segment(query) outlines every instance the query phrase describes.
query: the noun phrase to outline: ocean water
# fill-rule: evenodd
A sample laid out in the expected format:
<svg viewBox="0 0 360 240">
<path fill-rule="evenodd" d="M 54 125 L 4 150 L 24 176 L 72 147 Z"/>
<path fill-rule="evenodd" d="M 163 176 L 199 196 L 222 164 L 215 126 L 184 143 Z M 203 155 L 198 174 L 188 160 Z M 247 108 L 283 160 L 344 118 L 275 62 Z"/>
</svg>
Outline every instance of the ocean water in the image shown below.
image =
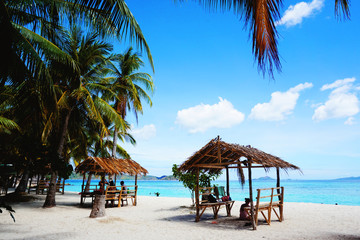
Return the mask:
<svg viewBox="0 0 360 240">
<path fill-rule="evenodd" d="M 296 202 L 319 203 L 328 204 L 351 205 L 360 206 L 360 181 L 348 181 L 326 180 L 282 180 L 280 185 L 284 187 L 284 202 Z M 138 180 L 138 195 L 155 196 L 154 192 L 159 192 L 161 197 L 188 197 L 190 202 L 190 191 L 183 186 L 181 182 L 177 181 L 168 181 L 164 180 L 152 181 L 144 181 Z M 238 181 L 232 180 L 234 181 L 230 181 L 230 195 L 233 200 L 240 201 L 244 201 L 244 198 L 249 196 L 249 190 L 247 182 L 243 188 Z M 256 189 L 259 188 L 276 187 L 276 181 L 266 180 L 253 180 L 253 192 L 256 196 Z M 80 192 L 81 188 L 82 180 L 66 180 L 65 183 L 70 185 L 65 186 L 65 191 Z M 226 186 L 226 181 L 215 181 L 211 183 L 220 186 Z M 125 181 L 125 185 L 134 185 L 134 181 L 129 180 Z M 91 184 L 97 184 L 99 180 L 93 180 Z M 119 180 L 116 185 L 120 185 Z"/>
</svg>

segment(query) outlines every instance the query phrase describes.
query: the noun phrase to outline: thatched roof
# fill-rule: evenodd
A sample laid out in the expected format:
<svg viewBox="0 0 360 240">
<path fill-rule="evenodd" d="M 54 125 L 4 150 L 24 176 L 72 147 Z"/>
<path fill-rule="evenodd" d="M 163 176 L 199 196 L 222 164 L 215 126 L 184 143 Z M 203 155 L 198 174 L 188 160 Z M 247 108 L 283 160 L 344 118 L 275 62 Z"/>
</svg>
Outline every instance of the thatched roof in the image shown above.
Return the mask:
<svg viewBox="0 0 360 240">
<path fill-rule="evenodd" d="M 251 163 L 252 167 L 262 167 L 266 169 L 274 167 L 276 168 L 300 170 L 300 168 L 277 157 L 250 146 L 244 146 L 236 144 L 230 144 L 223 141 L 218 137 L 213 139 L 201 149 L 188 158 L 179 168 L 179 170 L 184 172 L 188 171 L 192 171 L 198 168 L 210 171 L 217 171 L 227 167 L 232 168 L 247 168 L 249 160 Z"/>
<path fill-rule="evenodd" d="M 145 175 L 149 172 L 139 164 L 133 160 L 129 159 L 104 158 L 97 157 L 88 157 L 85 161 L 81 162 L 76 168 L 75 171 L 82 174 L 86 173 L 101 174 L 119 174 L 140 175 Z"/>
</svg>

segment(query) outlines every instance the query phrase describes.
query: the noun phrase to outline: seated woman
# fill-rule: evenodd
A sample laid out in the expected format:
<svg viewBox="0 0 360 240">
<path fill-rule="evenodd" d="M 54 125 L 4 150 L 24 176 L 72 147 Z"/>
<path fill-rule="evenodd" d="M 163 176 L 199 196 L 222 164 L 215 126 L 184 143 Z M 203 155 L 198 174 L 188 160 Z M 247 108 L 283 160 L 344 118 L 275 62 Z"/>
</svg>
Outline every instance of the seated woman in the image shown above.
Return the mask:
<svg viewBox="0 0 360 240">
<path fill-rule="evenodd" d="M 99 181 L 99 190 L 100 194 L 104 194 L 105 192 L 105 185 L 108 185 L 109 184 L 105 178 Z"/>
<path fill-rule="evenodd" d="M 250 216 L 248 214 L 245 210 L 245 207 L 249 207 L 250 200 L 249 198 L 245 198 L 245 203 L 241 205 L 240 210 L 240 220 L 250 220 Z"/>
<path fill-rule="evenodd" d="M 124 181 L 122 181 L 120 182 L 121 186 L 122 191 L 123 189 L 123 194 L 127 194 L 127 188 L 125 184 L 124 185 Z"/>
</svg>

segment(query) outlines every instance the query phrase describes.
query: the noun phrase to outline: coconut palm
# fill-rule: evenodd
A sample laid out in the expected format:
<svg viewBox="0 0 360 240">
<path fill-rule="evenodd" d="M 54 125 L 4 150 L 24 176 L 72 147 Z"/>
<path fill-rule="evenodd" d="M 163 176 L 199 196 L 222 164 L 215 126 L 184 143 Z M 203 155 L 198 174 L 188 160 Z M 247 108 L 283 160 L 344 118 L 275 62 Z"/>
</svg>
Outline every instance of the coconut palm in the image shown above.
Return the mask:
<svg viewBox="0 0 360 240">
<path fill-rule="evenodd" d="M 260 70 L 265 74 L 267 72 L 271 77 L 273 74 L 274 68 L 281 72 L 281 66 L 277 44 L 277 40 L 278 36 L 275 23 L 280 19 L 280 9 L 282 6 L 283 0 L 193 0 L 204 6 L 205 8 L 212 9 L 220 9 L 224 11 L 233 10 L 235 14 L 244 20 L 245 26 L 250 29 L 250 35 L 252 39 L 252 49 Z M 340 18 L 348 19 L 350 16 L 349 6 L 350 0 L 335 0 L 335 14 Z M 177 1 L 184 2 L 188 0 L 179 0 Z"/>
<path fill-rule="evenodd" d="M 110 84 L 110 88 L 112 92 L 116 93 L 116 99 L 114 96 L 110 96 L 110 100 L 114 101 L 114 107 L 124 120 L 128 110 L 132 110 L 137 118 L 138 114 L 143 112 L 142 101 L 143 99 L 152 107 L 152 102 L 150 97 L 147 92 L 153 93 L 154 89 L 154 84 L 151 76 L 147 73 L 137 72 L 144 64 L 138 53 L 134 53 L 132 48 L 130 48 L 122 54 L 119 54 L 112 57 L 112 61 L 108 68 L 112 71 L 108 74 L 113 75 L 106 79 Z M 114 145 L 112 153 L 113 158 L 116 154 L 117 140 L 119 130 L 115 125 L 114 130 L 113 141 Z"/>
<path fill-rule="evenodd" d="M 99 83 L 98 75 L 102 66 L 107 64 L 107 56 L 112 49 L 111 45 L 101 41 L 97 40 L 98 34 L 89 34 L 83 37 L 83 33 L 78 27 L 73 27 L 67 35 L 67 38 L 62 47 L 63 51 L 67 53 L 74 62 L 75 67 L 70 66 L 63 62 L 58 62 L 54 61 L 50 63 L 51 74 L 54 81 L 54 87 L 58 97 L 58 102 L 59 114 L 54 113 L 49 119 L 44 131 L 45 135 L 44 140 L 51 139 L 56 146 L 58 156 L 65 156 L 67 152 L 66 145 L 66 141 L 70 135 L 78 135 L 79 128 L 77 124 L 82 122 L 82 119 L 88 118 L 99 123 L 100 135 L 102 137 L 106 136 L 109 132 L 103 118 L 105 116 L 113 121 L 118 128 L 122 128 L 124 124 L 122 117 L 105 101 L 92 92 L 96 89 L 104 90 L 104 86 Z M 52 187 L 52 181 L 55 186 L 57 175 L 56 169 L 52 169 L 52 175 L 50 187 L 43 207 L 50 207 L 55 205 L 55 187 Z M 58 163 L 65 160 L 59 159 Z"/>
<path fill-rule="evenodd" d="M 0 87 L 4 86 L 7 80 L 22 82 L 25 76 L 29 71 L 32 76 L 48 78 L 45 67 L 47 58 L 57 58 L 58 60 L 67 61 L 66 56 L 56 47 L 61 41 L 61 26 L 68 25 L 86 25 L 90 30 L 98 32 L 103 36 L 114 36 L 118 38 L 123 38 L 128 36 L 131 41 L 135 41 L 140 48 L 145 48 L 150 62 L 152 65 L 152 59 L 150 51 L 139 26 L 124 0 L 85 1 L 59 0 L 23 0 L 19 1 L 5 0 L 0 0 L 0 34 L 2 37 L 2 44 L 0 45 L 1 55 L 0 78 Z"/>
</svg>

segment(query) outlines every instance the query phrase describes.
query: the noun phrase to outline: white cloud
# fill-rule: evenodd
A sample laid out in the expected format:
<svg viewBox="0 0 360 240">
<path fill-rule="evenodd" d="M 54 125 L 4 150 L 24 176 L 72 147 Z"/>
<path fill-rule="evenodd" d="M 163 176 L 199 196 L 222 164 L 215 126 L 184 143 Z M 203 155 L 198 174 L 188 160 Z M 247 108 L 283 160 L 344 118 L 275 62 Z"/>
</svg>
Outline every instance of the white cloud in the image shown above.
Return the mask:
<svg viewBox="0 0 360 240">
<path fill-rule="evenodd" d="M 310 88 L 314 85 L 311 83 L 306 83 L 298 85 L 292 88 L 285 92 L 274 92 L 271 94 L 271 98 L 270 102 L 266 103 L 259 103 L 254 106 L 251 111 L 249 118 L 258 120 L 269 121 L 280 121 L 284 120 L 286 116 L 291 114 L 295 107 L 300 94 L 298 93 L 301 91 L 308 88 Z"/>
<path fill-rule="evenodd" d="M 308 17 L 316 11 L 317 11 L 321 10 L 324 5 L 324 0 L 313 0 L 313 1 L 309 3 L 305 2 L 300 2 L 293 6 L 293 5 L 289 6 L 289 7 L 285 12 L 283 17 L 277 22 L 276 21 L 276 25 L 284 25 L 288 27 L 294 26 L 301 23 L 303 19 L 304 18 Z"/>
<path fill-rule="evenodd" d="M 355 123 L 354 119 L 355 121 L 355 118 L 354 117 L 350 117 L 343 123 L 346 125 L 354 125 Z"/>
<path fill-rule="evenodd" d="M 136 129 L 132 129 L 130 132 L 134 137 L 137 141 L 139 139 L 144 140 L 148 140 L 156 136 L 156 128 L 154 124 L 149 124 L 151 125 L 146 125 L 141 128 Z"/>
<path fill-rule="evenodd" d="M 177 124 L 181 125 L 186 128 L 188 128 L 190 133 L 203 132 L 211 128 L 229 128 L 233 126 L 242 122 L 245 118 L 244 114 L 240 112 L 233 107 L 232 103 L 225 99 L 219 98 L 219 103 L 212 105 L 202 104 L 192 107 L 178 111 L 176 121 Z"/>
<path fill-rule="evenodd" d="M 356 95 L 355 91 L 359 91 L 358 87 L 354 87 L 352 83 L 357 79 L 353 78 L 346 78 L 344 79 L 338 80 L 333 83 L 323 85 L 321 89 L 322 91 L 330 89 L 333 89 L 329 96 L 327 101 L 323 104 L 316 108 L 312 120 L 319 121 L 334 118 L 341 118 L 350 117 L 344 124 L 352 124 L 353 120 L 351 117 L 355 115 L 360 111 L 359 104 L 359 100 Z"/>
</svg>

